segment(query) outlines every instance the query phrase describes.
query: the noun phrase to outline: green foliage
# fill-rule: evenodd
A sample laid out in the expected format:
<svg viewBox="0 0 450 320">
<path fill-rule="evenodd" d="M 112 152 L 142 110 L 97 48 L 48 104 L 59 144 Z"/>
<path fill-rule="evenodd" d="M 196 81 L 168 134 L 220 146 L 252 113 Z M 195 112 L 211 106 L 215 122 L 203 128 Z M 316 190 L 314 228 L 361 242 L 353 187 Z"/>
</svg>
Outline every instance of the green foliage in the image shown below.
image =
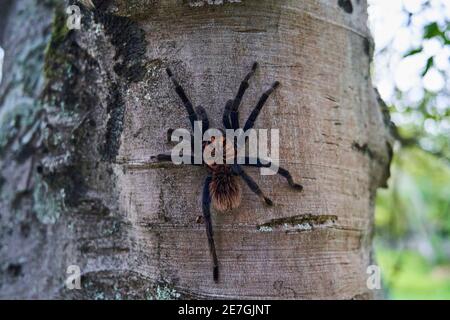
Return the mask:
<svg viewBox="0 0 450 320">
<path fill-rule="evenodd" d="M 377 252 L 377 260 L 382 268 L 384 285 L 389 288 L 389 298 L 396 299 L 450 299 L 450 265 L 438 265 L 434 266 L 422 256 L 413 250 L 408 250 L 396 251 L 388 249 L 379 249 Z"/>
<path fill-rule="evenodd" d="M 376 224 L 376 252 L 377 262 L 381 267 L 385 287 L 387 287 L 389 297 L 396 299 L 450 299 L 450 259 L 448 250 L 450 229 L 450 167 L 446 162 L 418 148 L 402 148 L 395 154 L 392 165 L 392 174 L 389 184 L 389 189 L 378 191 L 375 220 Z"/>
<path fill-rule="evenodd" d="M 392 165 L 392 174 L 389 184 L 389 189 L 379 191 L 377 200 L 376 217 L 377 230 L 390 240 L 416 233 L 425 228 L 427 232 L 446 238 L 450 233 L 450 167 L 443 161 L 417 148 L 404 148 L 395 154 Z"/>
<path fill-rule="evenodd" d="M 378 54 L 384 58 L 399 54 L 400 62 L 408 60 L 418 62 L 423 61 L 423 67 L 420 73 L 421 81 L 412 89 L 404 90 L 396 87 L 394 97 L 387 98 L 392 119 L 396 125 L 397 142 L 391 169 L 391 176 L 388 189 L 379 191 L 377 196 L 375 222 L 376 226 L 375 248 L 377 262 L 380 266 L 388 298 L 399 299 L 450 299 L 450 101 L 450 70 L 441 63 L 443 52 L 446 60 L 450 59 L 450 20 L 441 12 L 445 2 L 433 1 L 423 1 L 420 9 L 409 13 L 404 5 L 404 29 L 410 32 L 411 47 L 404 52 L 395 52 L 394 45 L 379 50 Z M 426 78 L 431 74 L 443 76 L 444 84 L 441 90 L 432 91 L 425 86 Z M 422 26 L 421 38 L 417 40 L 417 21 L 425 21 Z M 411 91 L 422 93 L 419 99 L 411 99 Z M 436 21 L 429 21 L 430 16 L 436 17 Z M 434 51 L 429 48 L 434 47 Z"/>
<path fill-rule="evenodd" d="M 396 87 L 396 97 L 391 101 L 390 110 L 394 120 L 399 126 L 399 138 L 403 140 L 403 143 L 414 143 L 424 149 L 440 157 L 450 159 L 450 97 L 448 80 L 450 77 L 450 70 L 439 65 L 437 54 L 441 54 L 440 58 L 442 61 L 442 54 L 446 52 L 446 59 L 450 60 L 450 22 L 447 17 L 442 21 L 438 22 L 436 21 L 430 22 L 424 25 L 422 34 L 421 45 L 412 48 L 402 55 L 404 59 L 408 59 L 420 56 L 424 61 L 424 66 L 421 73 L 422 81 L 432 70 L 441 75 L 445 82 L 444 87 L 439 91 L 430 91 L 422 83 L 423 98 L 417 101 L 412 101 L 408 99 L 410 92 L 404 92 Z M 430 54 L 423 48 L 433 46 L 441 48 Z M 431 4 L 428 2 L 423 3 L 424 9 L 430 9 Z M 408 13 L 408 15 L 424 16 L 427 14 L 420 12 L 414 14 Z M 434 14 L 439 10 L 436 6 Z M 418 88 L 415 88 L 417 93 Z"/>
</svg>

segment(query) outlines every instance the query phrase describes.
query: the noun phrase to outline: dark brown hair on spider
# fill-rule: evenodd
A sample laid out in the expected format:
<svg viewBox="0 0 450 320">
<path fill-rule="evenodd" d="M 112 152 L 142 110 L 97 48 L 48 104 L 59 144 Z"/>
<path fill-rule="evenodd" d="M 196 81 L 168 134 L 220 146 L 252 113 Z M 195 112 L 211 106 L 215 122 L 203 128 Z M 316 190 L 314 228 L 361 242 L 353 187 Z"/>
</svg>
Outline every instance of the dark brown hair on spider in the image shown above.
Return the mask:
<svg viewBox="0 0 450 320">
<path fill-rule="evenodd" d="M 220 147 L 223 151 L 223 162 L 219 163 L 203 158 L 202 166 L 206 167 L 208 174 L 204 183 L 202 201 L 202 207 L 209 247 L 213 262 L 213 278 L 216 283 L 219 278 L 219 269 L 213 234 L 210 209 L 211 204 L 219 211 L 229 211 L 238 207 L 241 202 L 241 187 L 238 177 L 242 178 L 248 187 L 269 206 L 273 205 L 273 201 L 266 197 L 254 180 L 243 170 L 242 166 L 265 167 L 270 168 L 272 163 L 256 158 L 245 157 L 243 164 L 238 164 L 236 146 L 235 142 L 228 141 L 223 137 L 218 137 L 202 144 L 202 155 L 207 148 L 215 149 Z M 268 90 L 264 92 L 242 128 L 239 123 L 239 108 L 245 92 L 249 86 L 248 82 L 256 71 L 258 65 L 255 61 L 251 70 L 242 81 L 235 99 L 227 101 L 223 115 L 223 124 L 225 129 L 243 129 L 244 132 L 252 128 L 259 114 L 272 92 L 279 86 L 279 82 L 275 82 Z M 191 102 L 169 68 L 167 74 L 175 86 L 175 90 L 182 102 L 186 110 L 193 129 L 196 121 L 201 121 L 204 134 L 209 128 L 209 120 L 205 110 L 201 105 L 194 109 Z M 301 185 L 294 182 L 291 175 L 286 169 L 278 167 L 278 174 L 284 177 L 292 188 L 299 191 L 303 189 Z M 170 152 L 152 157 L 158 161 L 172 161 Z M 191 164 L 196 165 L 193 157 L 194 150 L 192 150 Z"/>
</svg>

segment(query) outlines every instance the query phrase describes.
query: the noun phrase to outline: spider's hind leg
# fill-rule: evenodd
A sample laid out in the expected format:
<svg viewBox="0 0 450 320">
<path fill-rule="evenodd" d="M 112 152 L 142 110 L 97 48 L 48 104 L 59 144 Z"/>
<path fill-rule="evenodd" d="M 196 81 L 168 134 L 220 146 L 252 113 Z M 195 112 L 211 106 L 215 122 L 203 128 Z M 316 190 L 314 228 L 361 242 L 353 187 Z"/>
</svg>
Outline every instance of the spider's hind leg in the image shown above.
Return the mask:
<svg viewBox="0 0 450 320">
<path fill-rule="evenodd" d="M 290 186 L 290 187 L 299 191 L 301 191 L 303 190 L 303 186 L 301 184 L 295 183 L 289 171 L 281 167 L 279 167 L 278 170 L 278 174 L 279 174 L 285 178 Z"/>
<path fill-rule="evenodd" d="M 206 227 L 206 231 L 207 235 L 209 248 L 210 252 L 213 262 L 213 279 L 217 284 L 219 277 L 219 269 L 218 262 L 214 240 L 213 233 L 210 210 L 211 204 L 210 183 L 211 185 L 212 177 L 208 176 L 205 181 L 203 190 L 202 201 L 202 205 L 204 221 Z"/>
</svg>

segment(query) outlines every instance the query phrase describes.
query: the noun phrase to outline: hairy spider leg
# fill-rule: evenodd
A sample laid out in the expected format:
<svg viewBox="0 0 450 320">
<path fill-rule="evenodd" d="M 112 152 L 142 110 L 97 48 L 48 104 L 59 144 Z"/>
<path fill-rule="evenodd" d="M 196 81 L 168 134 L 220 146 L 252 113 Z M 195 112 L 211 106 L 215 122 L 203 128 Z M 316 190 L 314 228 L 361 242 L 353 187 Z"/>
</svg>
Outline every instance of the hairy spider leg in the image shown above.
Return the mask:
<svg viewBox="0 0 450 320">
<path fill-rule="evenodd" d="M 303 186 L 299 184 L 295 183 L 289 171 L 281 167 L 278 167 L 278 172 L 276 173 L 284 177 L 287 181 L 290 187 L 299 191 L 303 191 Z M 269 160 L 268 162 L 263 164 L 260 158 L 256 158 L 255 162 L 255 158 L 245 157 L 245 162 L 244 166 L 249 166 L 261 168 L 262 167 L 267 168 L 271 167 L 272 164 Z"/>
<path fill-rule="evenodd" d="M 167 134 L 166 139 L 167 137 L 167 142 L 170 143 L 172 142 L 171 138 L 173 133 L 174 133 L 175 129 L 171 128 L 170 127 L 167 131 L 166 136 Z"/>
<path fill-rule="evenodd" d="M 171 153 L 162 153 L 164 154 L 159 154 L 155 156 L 151 156 L 152 161 L 153 160 L 155 160 L 158 162 L 172 162 L 172 158 Z M 195 164 L 195 159 L 194 155 L 190 155 L 190 164 L 188 165 L 200 166 L 203 164 Z"/>
<path fill-rule="evenodd" d="M 166 153 L 164 154 L 159 154 L 155 156 L 152 156 L 151 158 L 158 161 L 159 162 L 169 162 L 173 159 L 171 159 L 171 154 Z"/>
<path fill-rule="evenodd" d="M 202 205 L 204 221 L 206 229 L 210 253 L 213 261 L 213 279 L 217 284 L 219 277 L 219 269 L 217 256 L 215 246 L 213 235 L 213 231 L 212 226 L 210 209 L 211 207 L 211 202 L 210 185 L 212 180 L 212 176 L 208 176 L 205 181 L 203 190 L 202 201 Z"/>
<path fill-rule="evenodd" d="M 169 67 L 168 69 L 167 67 L 166 71 L 169 77 L 173 83 L 175 87 L 176 92 L 182 101 L 186 109 L 191 123 L 192 129 L 194 129 L 194 122 L 197 121 L 197 115 L 194 110 L 193 106 L 191 102 L 187 96 L 184 90 L 178 82 Z"/>
<path fill-rule="evenodd" d="M 265 104 L 269 97 L 275 90 L 281 84 L 277 81 L 272 84 L 272 86 L 267 91 L 263 93 L 257 104 L 251 113 L 244 126 L 244 132 L 248 130 L 249 129 L 253 128 L 255 122 Z"/>
<path fill-rule="evenodd" d="M 172 135 L 175 131 L 175 129 L 171 128 L 169 128 L 166 133 L 167 143 L 173 143 L 172 139 Z M 190 136 L 191 138 L 191 146 L 194 146 L 195 140 L 194 136 L 191 132 Z M 194 152 L 193 147 L 191 151 L 193 154 Z M 209 125 L 209 120 L 208 122 L 208 127 Z"/>
<path fill-rule="evenodd" d="M 233 100 L 228 100 L 225 107 L 223 115 L 223 124 L 226 130 L 227 129 L 233 129 L 230 119 L 231 110 L 233 105 Z"/>
<path fill-rule="evenodd" d="M 254 74 L 258 66 L 258 62 L 254 62 L 254 63 L 251 70 L 246 76 L 243 81 L 242 81 L 237 94 L 233 102 L 232 110 L 230 115 L 232 128 L 236 130 L 240 128 L 239 121 L 239 112 L 238 110 L 241 104 L 242 99 L 245 93 L 249 86 L 248 82 Z"/>
<path fill-rule="evenodd" d="M 205 109 L 201 106 L 197 106 L 196 108 L 196 112 L 198 116 L 198 120 L 202 122 L 202 132 L 203 134 L 209 129 L 210 123 L 209 125 L 209 120 Z"/>
<path fill-rule="evenodd" d="M 250 189 L 268 205 L 271 206 L 273 205 L 273 201 L 264 195 L 264 194 L 260 188 L 254 180 L 244 171 L 240 165 L 236 164 L 235 164 L 231 167 L 233 167 L 233 171 L 238 175 L 242 177 L 242 178 Z"/>
</svg>

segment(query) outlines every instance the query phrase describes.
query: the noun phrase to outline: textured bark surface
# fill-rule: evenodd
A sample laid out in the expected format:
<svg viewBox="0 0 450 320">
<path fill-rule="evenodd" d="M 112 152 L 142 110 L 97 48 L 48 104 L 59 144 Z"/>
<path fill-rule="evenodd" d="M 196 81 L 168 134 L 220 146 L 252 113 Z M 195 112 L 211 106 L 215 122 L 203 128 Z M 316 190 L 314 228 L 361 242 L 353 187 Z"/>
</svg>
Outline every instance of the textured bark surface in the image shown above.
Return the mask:
<svg viewBox="0 0 450 320">
<path fill-rule="evenodd" d="M 367 26 L 367 4 L 365 0 L 342 1 L 304 0 L 181 1 L 177 0 L 93 1 L 99 10 L 83 10 L 82 31 L 70 31 L 65 28 L 65 12 L 51 1 L 14 1 L 2 14 L 1 44 L 6 53 L 3 82 L 0 87 L 1 137 L 0 298 L 273 298 L 296 299 L 329 298 L 372 298 L 375 293 L 366 287 L 366 268 L 370 264 L 375 190 L 386 183 L 391 153 L 387 128 L 389 120 L 380 108 L 370 80 L 369 69 L 372 52 L 372 42 Z M 205 106 L 214 126 L 221 127 L 221 114 L 226 101 L 234 96 L 240 82 L 254 61 L 261 63 L 241 107 L 241 122 L 247 116 L 261 93 L 276 79 L 283 85 L 271 98 L 258 120 L 257 128 L 280 128 L 280 161 L 305 188 L 301 194 L 291 191 L 283 179 L 276 176 L 260 176 L 257 170 L 248 171 L 275 202 L 273 209 L 263 206 L 258 198 L 244 187 L 244 198 L 240 208 L 229 214 L 212 214 L 221 272 L 220 283 L 213 282 L 204 226 L 196 221 L 201 212 L 201 188 L 206 173 L 204 169 L 152 164 L 149 156 L 171 150 L 166 138 L 167 128 L 188 128 L 189 123 L 163 69 L 170 66 L 186 89 L 194 104 Z M 71 265 L 79 265 L 83 274 L 81 291 L 65 289 L 66 268 Z"/>
</svg>

